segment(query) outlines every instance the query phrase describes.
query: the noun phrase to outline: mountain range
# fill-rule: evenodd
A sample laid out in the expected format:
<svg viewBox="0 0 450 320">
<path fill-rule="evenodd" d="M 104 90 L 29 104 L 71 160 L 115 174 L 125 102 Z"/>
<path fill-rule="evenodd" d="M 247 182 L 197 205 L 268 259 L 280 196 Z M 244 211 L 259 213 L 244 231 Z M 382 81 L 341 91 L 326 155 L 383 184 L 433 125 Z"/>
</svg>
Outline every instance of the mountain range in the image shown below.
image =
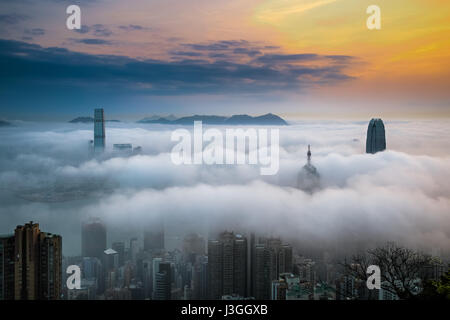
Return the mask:
<svg viewBox="0 0 450 320">
<path fill-rule="evenodd" d="M 70 121 L 68 122 L 70 123 L 92 123 L 94 122 L 94 118 L 92 117 L 78 117 Z M 118 120 L 106 120 L 106 122 L 121 122 Z"/>
<path fill-rule="evenodd" d="M 191 125 L 195 121 L 202 121 L 203 124 L 222 125 L 288 125 L 288 123 L 280 117 L 273 114 L 269 113 L 267 114 L 253 117 L 245 114 L 241 115 L 234 115 L 230 117 L 211 115 L 198 115 L 182 117 L 180 118 L 171 120 L 164 117 L 161 117 L 157 119 L 142 119 L 137 122 L 141 123 L 158 124 Z"/>
</svg>

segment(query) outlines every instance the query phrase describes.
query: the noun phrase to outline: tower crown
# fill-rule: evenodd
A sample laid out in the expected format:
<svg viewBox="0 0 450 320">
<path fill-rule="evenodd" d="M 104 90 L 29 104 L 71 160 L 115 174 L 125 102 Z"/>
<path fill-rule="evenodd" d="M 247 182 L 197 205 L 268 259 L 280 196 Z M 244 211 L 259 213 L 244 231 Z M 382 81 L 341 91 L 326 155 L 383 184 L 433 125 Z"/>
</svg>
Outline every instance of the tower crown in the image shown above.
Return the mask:
<svg viewBox="0 0 450 320">
<path fill-rule="evenodd" d="M 311 159 L 311 156 L 310 145 L 308 145 L 308 149 L 307 156 L 308 163 L 310 163 Z"/>
</svg>

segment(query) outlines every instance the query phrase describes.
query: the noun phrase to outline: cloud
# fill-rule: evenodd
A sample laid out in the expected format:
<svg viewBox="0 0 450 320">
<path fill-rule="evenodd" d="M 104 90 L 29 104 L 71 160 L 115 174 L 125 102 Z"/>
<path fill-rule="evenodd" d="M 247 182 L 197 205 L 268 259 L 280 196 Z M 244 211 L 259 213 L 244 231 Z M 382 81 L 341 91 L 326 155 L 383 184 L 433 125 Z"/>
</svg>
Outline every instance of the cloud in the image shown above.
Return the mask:
<svg viewBox="0 0 450 320">
<path fill-rule="evenodd" d="M 7 25 L 14 25 L 26 20 L 28 20 L 30 17 L 27 15 L 20 14 L 14 13 L 10 13 L 12 14 L 1 14 L 0 17 L 0 24 Z"/>
<path fill-rule="evenodd" d="M 194 57 L 198 57 L 203 56 L 203 54 L 199 52 L 187 51 L 171 51 L 170 54 L 176 56 L 183 56 Z"/>
<path fill-rule="evenodd" d="M 282 90 L 287 91 L 297 91 L 309 86 L 351 79 L 344 71 L 348 64 L 335 63 L 330 59 L 329 63 L 313 64 L 299 66 L 289 64 L 293 59 L 312 60 L 317 59 L 317 55 L 311 54 L 264 56 L 270 63 L 263 65 L 249 61 L 242 62 L 232 59 L 220 59 L 213 61 L 191 59 L 178 61 L 151 60 L 140 60 L 122 56 L 85 54 L 55 47 L 48 48 L 16 41 L 0 40 L 2 73 L 11 80 L 15 80 L 22 87 L 28 85 L 31 78 L 35 87 L 39 84 L 45 87 L 39 89 L 40 95 L 47 90 L 53 94 L 56 86 L 61 85 L 61 81 L 66 84 L 64 90 L 71 88 L 73 92 L 89 86 L 93 91 L 97 84 L 97 94 L 103 90 L 112 90 L 113 93 L 165 95 L 170 94 L 174 95 L 238 93 L 264 93 Z M 208 46 L 232 47 L 234 52 L 245 53 L 252 56 L 252 51 L 242 50 L 239 46 L 248 42 L 242 41 L 222 41 Z M 111 45 L 112 41 L 96 38 L 70 39 L 78 43 L 93 45 Z M 191 53 L 173 51 L 177 54 L 183 53 L 187 56 L 196 57 Z M 39 72 L 39 70 L 51 70 L 51 72 Z M 15 92 L 14 88 L 9 88 L 11 93 Z"/>
<path fill-rule="evenodd" d="M 108 37 L 112 35 L 113 33 L 108 27 L 102 24 L 95 24 L 90 26 L 88 25 L 82 25 L 80 29 L 75 29 L 75 31 L 82 34 L 86 34 L 89 33 L 95 36 L 100 37 Z"/>
<path fill-rule="evenodd" d="M 24 33 L 30 36 L 41 36 L 45 34 L 47 32 L 44 29 L 40 28 L 34 28 L 32 29 L 25 29 Z"/>
<path fill-rule="evenodd" d="M 291 243 L 298 242 L 299 246 L 318 249 L 331 248 L 350 251 L 358 246 L 370 246 L 390 240 L 399 242 L 415 248 L 439 248 L 450 250 L 450 160 L 448 152 L 450 148 L 446 121 L 422 122 L 387 122 L 388 151 L 371 155 L 363 154 L 366 123 L 352 122 L 303 122 L 280 129 L 280 170 L 277 176 L 260 176 L 258 166 L 245 165 L 235 166 L 177 166 L 171 163 L 169 154 L 174 143 L 170 141 L 171 127 L 120 123 L 107 125 L 107 156 L 103 159 L 89 159 L 87 141 L 92 138 L 92 125 L 43 125 L 23 124 L 18 127 L 2 130 L 3 138 L 0 142 L 0 184 L 2 205 L 0 209 L 0 232 L 10 232 L 15 225 L 30 220 L 39 221 L 47 231 L 63 234 L 65 250 L 73 255 L 79 251 L 81 220 L 90 215 L 102 216 L 108 224 L 110 241 L 124 236 L 120 230 L 128 230 L 136 234 L 157 215 L 163 215 L 169 228 L 167 236 L 182 236 L 183 232 L 194 230 L 206 232 L 210 229 L 231 229 L 241 232 L 250 230 L 281 236 Z M 297 176 L 306 161 L 307 144 L 312 144 L 313 162 L 321 176 L 321 190 L 312 195 L 296 188 Z M 111 152 L 112 143 L 128 143 L 143 146 L 144 154 L 127 158 L 115 156 Z M 56 202 L 51 202 L 53 193 L 57 193 Z M 32 201 L 40 198 L 41 202 Z"/>
<path fill-rule="evenodd" d="M 84 44 L 93 45 L 112 45 L 112 41 L 102 39 L 92 38 L 85 38 L 83 39 L 72 39 L 73 42 Z"/>
<path fill-rule="evenodd" d="M 140 25 L 128 24 L 130 25 L 120 25 L 118 28 L 122 30 L 129 31 L 136 31 L 151 30 L 151 28 L 142 26 Z"/>
</svg>

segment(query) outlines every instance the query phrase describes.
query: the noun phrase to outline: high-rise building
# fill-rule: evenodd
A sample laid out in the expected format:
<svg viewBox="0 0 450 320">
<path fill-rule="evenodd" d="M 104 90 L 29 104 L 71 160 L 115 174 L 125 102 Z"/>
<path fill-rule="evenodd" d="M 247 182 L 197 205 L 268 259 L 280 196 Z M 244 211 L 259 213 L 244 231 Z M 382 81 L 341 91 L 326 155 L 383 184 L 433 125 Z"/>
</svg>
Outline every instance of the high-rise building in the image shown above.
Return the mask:
<svg viewBox="0 0 450 320">
<path fill-rule="evenodd" d="M 208 298 L 208 258 L 205 256 L 199 256 L 194 266 L 193 273 L 193 299 L 203 300 Z"/>
<path fill-rule="evenodd" d="M 33 300 L 53 300 L 60 299 L 62 286 L 62 241 L 60 236 L 49 233 L 41 232 L 37 223 L 30 222 L 22 226 L 17 226 L 13 235 L 0 238 L 0 299 Z"/>
<path fill-rule="evenodd" d="M 0 300 L 14 300 L 14 264 L 15 256 L 14 247 L 15 239 L 14 235 L 7 235 L 3 236 L 0 236 Z"/>
<path fill-rule="evenodd" d="M 144 251 L 149 252 L 159 252 L 164 250 L 164 222 L 162 218 L 154 219 L 153 223 L 145 228 L 144 235 Z"/>
<path fill-rule="evenodd" d="M 154 300 L 171 300 L 171 276 L 172 272 L 171 268 L 171 264 L 166 262 L 160 262 L 158 266 L 158 272 L 155 273 L 155 281 Z"/>
<path fill-rule="evenodd" d="M 136 264 L 139 251 L 138 239 L 136 238 L 131 238 L 130 241 L 129 253 L 131 262 L 132 262 L 135 264 Z"/>
<path fill-rule="evenodd" d="M 205 240 L 203 237 L 198 234 L 194 233 L 193 233 L 186 235 L 183 242 L 183 253 L 188 260 L 191 258 L 190 262 L 194 263 L 196 258 L 196 256 L 201 256 L 205 254 L 206 245 Z"/>
<path fill-rule="evenodd" d="M 253 295 L 256 299 L 261 300 L 269 300 L 271 295 L 271 273 L 270 252 L 266 246 L 262 244 L 256 244 L 254 250 L 254 262 L 253 286 L 252 284 L 253 291 Z"/>
<path fill-rule="evenodd" d="M 46 299 L 52 300 L 59 299 L 61 295 L 62 283 L 61 279 L 62 277 L 62 241 L 61 236 L 42 232 L 39 234 L 40 238 L 40 246 L 38 274 L 39 282 L 38 286 L 39 290 L 39 299 Z"/>
<path fill-rule="evenodd" d="M 256 246 L 255 244 L 252 265 L 253 274 L 252 295 L 257 299 L 271 299 L 271 282 L 279 279 L 280 274 L 292 272 L 293 268 L 292 253 L 292 247 L 286 244 L 282 244 L 281 240 L 277 238 L 262 238 Z"/>
<path fill-rule="evenodd" d="M 118 260 L 119 266 L 123 266 L 125 262 L 125 243 L 123 242 L 114 242 L 112 245 L 112 249 L 116 251 L 118 254 Z"/>
<path fill-rule="evenodd" d="M 103 108 L 98 108 L 100 109 L 95 109 L 94 114 L 94 149 L 95 153 L 100 153 L 104 151 L 105 147 L 105 125 L 104 112 Z"/>
<path fill-rule="evenodd" d="M 381 151 L 385 151 L 386 147 L 385 128 L 382 120 L 378 118 L 377 119 L 373 118 L 370 122 L 368 126 L 367 134 L 366 147 L 366 153 L 374 154 Z"/>
<path fill-rule="evenodd" d="M 98 219 L 94 218 L 82 224 L 82 257 L 95 257 L 102 261 L 103 259 L 103 253 L 106 249 L 107 235 L 106 230 L 106 226 Z"/>
<path fill-rule="evenodd" d="M 118 269 L 119 263 L 119 257 L 118 253 L 114 250 L 110 248 L 104 251 L 103 262 L 104 260 L 104 267 L 106 272 L 115 271 Z"/>
<path fill-rule="evenodd" d="M 247 239 L 241 235 L 230 232 L 222 232 L 217 240 L 210 240 L 208 243 L 208 273 L 209 299 L 220 299 L 222 296 L 236 294 L 240 296 L 245 296 L 246 292 L 247 279 Z"/>
</svg>

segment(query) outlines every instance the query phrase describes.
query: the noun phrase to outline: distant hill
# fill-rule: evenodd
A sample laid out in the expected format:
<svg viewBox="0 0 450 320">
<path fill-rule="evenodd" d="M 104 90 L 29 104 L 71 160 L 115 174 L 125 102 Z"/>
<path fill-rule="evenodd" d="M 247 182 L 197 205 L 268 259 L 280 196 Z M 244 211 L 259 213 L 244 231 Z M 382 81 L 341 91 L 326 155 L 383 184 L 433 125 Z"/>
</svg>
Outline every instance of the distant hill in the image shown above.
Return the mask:
<svg viewBox="0 0 450 320">
<path fill-rule="evenodd" d="M 70 121 L 68 122 L 70 123 L 92 123 L 94 122 L 94 118 L 90 117 L 78 117 Z M 106 120 L 106 122 L 121 122 L 118 120 Z"/>
<path fill-rule="evenodd" d="M 287 122 L 280 117 L 273 114 L 270 113 L 260 116 L 253 117 L 248 115 L 234 115 L 230 117 L 210 115 L 197 115 L 184 117 L 177 119 L 173 120 L 169 120 L 165 118 L 151 119 L 144 119 L 137 121 L 140 123 L 168 124 L 189 125 L 193 124 L 194 121 L 201 121 L 205 124 L 220 125 L 288 125 Z"/>
<path fill-rule="evenodd" d="M 72 123 L 92 123 L 94 122 L 94 118 L 90 117 L 78 117 L 74 119 L 68 122 Z"/>
<path fill-rule="evenodd" d="M 0 120 L 0 127 L 4 127 L 11 126 L 13 125 L 9 122 L 8 121 Z"/>
<path fill-rule="evenodd" d="M 165 121 L 165 120 L 169 121 L 173 121 L 177 119 L 177 117 L 172 114 L 166 116 L 156 115 L 152 115 L 144 118 L 136 122 L 141 123 L 150 123 L 153 121 L 161 121 L 157 123 L 160 123 Z"/>
</svg>

